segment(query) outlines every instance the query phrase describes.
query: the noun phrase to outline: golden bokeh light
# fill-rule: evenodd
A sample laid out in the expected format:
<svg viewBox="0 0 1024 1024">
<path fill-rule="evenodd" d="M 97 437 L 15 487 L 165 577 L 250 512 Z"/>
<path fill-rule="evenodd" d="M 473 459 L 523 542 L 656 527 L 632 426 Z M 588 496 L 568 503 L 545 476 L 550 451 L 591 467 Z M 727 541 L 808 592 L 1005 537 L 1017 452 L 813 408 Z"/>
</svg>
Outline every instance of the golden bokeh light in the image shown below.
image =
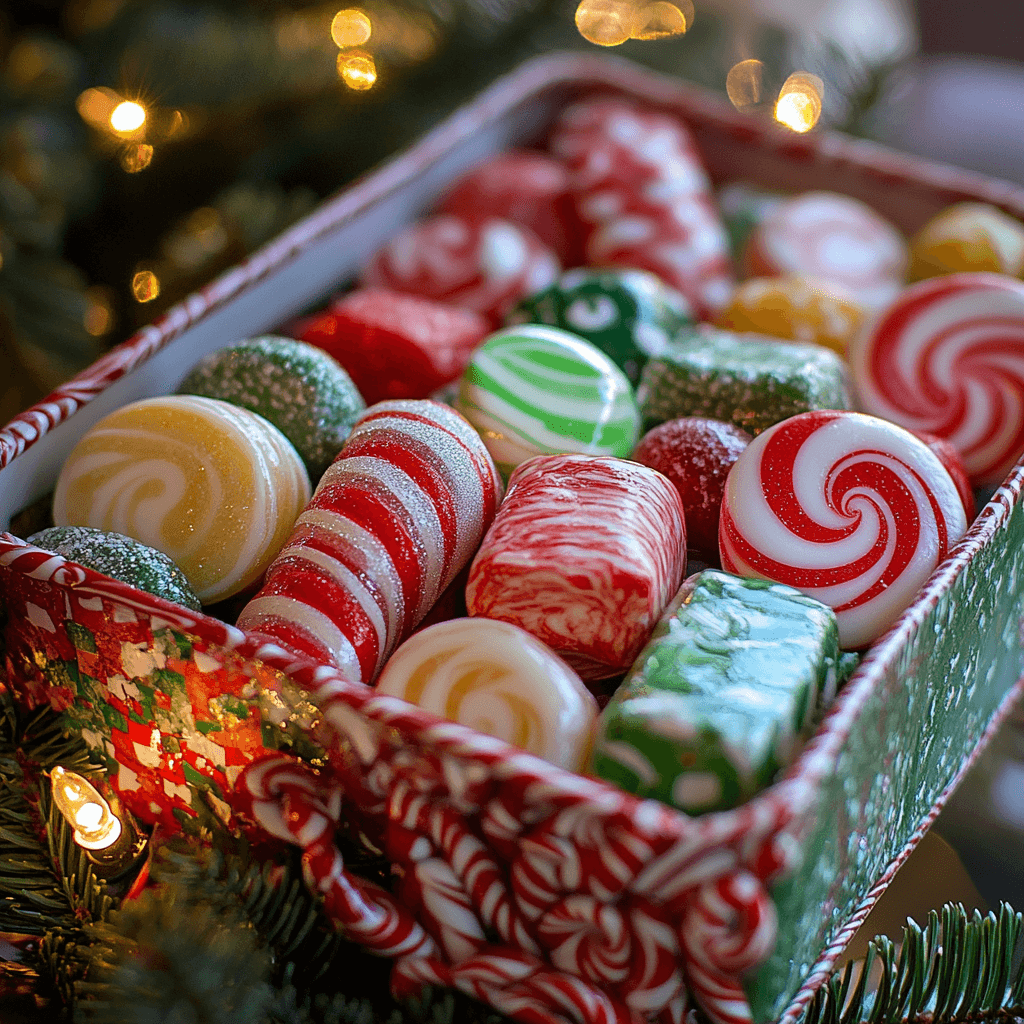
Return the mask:
<svg viewBox="0 0 1024 1024">
<path fill-rule="evenodd" d="M 349 88 L 358 91 L 365 91 L 371 89 L 377 81 L 377 70 L 372 57 L 365 53 L 345 53 L 339 54 L 337 62 L 338 74 Z"/>
<path fill-rule="evenodd" d="M 822 108 L 823 82 L 818 76 L 804 72 L 796 72 L 787 79 L 782 88 L 775 106 L 775 118 L 781 124 L 798 133 L 805 133 L 814 128 L 820 117 Z"/>
<path fill-rule="evenodd" d="M 763 66 L 761 61 L 754 59 L 747 59 L 739 62 L 732 67 L 728 73 L 726 83 L 726 89 L 730 100 L 737 109 L 742 109 L 759 104 L 762 99 L 762 88 Z"/>
<path fill-rule="evenodd" d="M 114 314 L 110 290 L 103 286 L 93 286 L 86 290 L 86 297 L 88 304 L 83 317 L 84 326 L 88 334 L 94 337 L 101 337 L 109 333 L 114 325 Z"/>
<path fill-rule="evenodd" d="M 151 164 L 154 150 L 152 145 L 141 143 L 136 145 L 129 145 L 120 154 L 120 164 L 125 173 L 139 173 Z"/>
<path fill-rule="evenodd" d="M 131 284 L 132 292 L 137 302 L 143 303 L 155 300 L 160 295 L 160 283 L 155 273 L 149 270 L 139 270 L 133 277 Z"/>
<path fill-rule="evenodd" d="M 636 11 L 633 4 L 624 0 L 581 0 L 575 14 L 575 20 L 578 31 L 583 38 L 596 45 L 609 47 L 619 45 L 632 38 L 636 22 Z"/>
<path fill-rule="evenodd" d="M 146 110 L 142 105 L 134 101 L 126 100 L 119 103 L 109 115 L 110 126 L 119 133 L 132 133 L 141 128 L 146 123 Z"/>
<path fill-rule="evenodd" d="M 372 25 L 369 17 L 363 10 L 356 8 L 339 10 L 332 20 L 330 30 L 331 36 L 334 42 L 339 48 L 365 45 L 371 37 L 372 31 Z"/>
<path fill-rule="evenodd" d="M 76 99 L 76 109 L 83 120 L 94 126 L 109 126 L 111 115 L 121 101 L 121 97 L 111 89 L 104 87 L 95 87 L 84 90 Z"/>
<path fill-rule="evenodd" d="M 685 0 L 674 3 L 663 0 L 656 0 L 656 2 L 644 5 L 634 15 L 631 38 L 638 40 L 650 40 L 685 34 L 693 19 L 687 17 Z"/>
</svg>

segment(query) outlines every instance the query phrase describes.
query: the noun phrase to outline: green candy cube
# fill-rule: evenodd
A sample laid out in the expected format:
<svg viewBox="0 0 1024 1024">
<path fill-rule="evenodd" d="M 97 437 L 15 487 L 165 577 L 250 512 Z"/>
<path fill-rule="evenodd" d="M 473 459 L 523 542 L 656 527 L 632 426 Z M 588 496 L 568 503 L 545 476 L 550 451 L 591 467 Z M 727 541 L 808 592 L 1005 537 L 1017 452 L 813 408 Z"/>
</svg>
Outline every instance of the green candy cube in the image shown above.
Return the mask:
<svg viewBox="0 0 1024 1024">
<path fill-rule="evenodd" d="M 650 640 L 598 719 L 592 762 L 593 774 L 641 797 L 653 797 L 693 815 L 737 806 L 770 784 L 778 772 L 793 761 L 819 710 L 819 695 L 834 695 L 840 658 L 836 620 L 831 609 L 792 588 L 763 580 L 744 579 L 716 570 L 706 570 L 688 580 L 662 616 Z"/>
<path fill-rule="evenodd" d="M 659 356 L 649 359 L 642 373 L 638 393 L 644 431 L 662 422 L 685 416 L 700 416 L 730 422 L 754 435 L 789 417 L 813 409 L 853 409 L 845 364 L 834 352 L 821 346 L 779 340 L 756 334 L 731 333 L 704 325 L 678 335 Z"/>
</svg>

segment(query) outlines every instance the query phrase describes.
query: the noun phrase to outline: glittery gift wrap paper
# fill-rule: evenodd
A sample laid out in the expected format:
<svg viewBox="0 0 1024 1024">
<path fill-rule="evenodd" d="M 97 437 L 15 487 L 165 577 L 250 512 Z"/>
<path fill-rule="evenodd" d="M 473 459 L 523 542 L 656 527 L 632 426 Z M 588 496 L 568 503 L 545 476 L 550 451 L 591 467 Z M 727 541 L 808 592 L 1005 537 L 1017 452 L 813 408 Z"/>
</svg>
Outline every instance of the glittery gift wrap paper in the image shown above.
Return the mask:
<svg viewBox="0 0 1024 1024">
<path fill-rule="evenodd" d="M 8 682 L 23 705 L 50 703 L 87 736 L 130 806 L 145 820 L 187 825 L 205 807 L 223 815 L 241 786 L 276 758 L 281 778 L 299 779 L 312 802 L 338 784 L 345 792 L 345 814 L 374 822 L 399 874 L 391 904 L 353 901 L 335 874 L 331 835 L 310 856 L 315 881 L 368 937 L 378 913 L 419 938 L 415 956 L 396 947 L 395 985 L 454 984 L 499 1008 L 553 1024 L 677 1023 L 695 1002 L 718 1024 L 797 1018 L 856 927 L 1021 691 L 1024 523 L 1019 466 L 888 636 L 873 647 L 794 766 L 775 784 L 739 808 L 693 817 L 570 773 L 351 682 L 211 618 L 171 605 L 32 547 L 12 534 L 0 535 L 0 607 Z M 601 55 L 540 58 L 500 81 L 416 145 L 338 196 L 0 430 L 0 528 L 51 489 L 61 464 L 80 436 L 105 413 L 135 399 L 173 391 L 197 359 L 224 345 L 271 330 L 329 298 L 392 236 L 431 206 L 457 176 L 505 149 L 540 142 L 561 108 L 587 94 L 615 92 L 675 113 L 687 122 L 713 182 L 743 179 L 769 191 L 831 188 L 867 202 L 908 234 L 954 201 L 984 201 L 1024 218 L 1024 190 L 825 133 L 797 136 L 679 82 Z"/>
</svg>

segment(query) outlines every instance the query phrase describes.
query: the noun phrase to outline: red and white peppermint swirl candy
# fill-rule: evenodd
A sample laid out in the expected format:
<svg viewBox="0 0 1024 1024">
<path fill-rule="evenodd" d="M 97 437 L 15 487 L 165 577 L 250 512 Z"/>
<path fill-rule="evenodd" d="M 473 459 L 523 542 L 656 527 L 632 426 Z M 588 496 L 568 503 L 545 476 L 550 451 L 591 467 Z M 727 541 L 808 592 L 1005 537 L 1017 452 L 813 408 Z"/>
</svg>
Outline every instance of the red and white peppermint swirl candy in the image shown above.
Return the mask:
<svg viewBox="0 0 1024 1024">
<path fill-rule="evenodd" d="M 688 130 L 675 117 L 641 108 L 622 99 L 598 99 L 578 104 L 565 111 L 551 139 L 551 150 L 570 167 L 578 212 L 586 231 L 585 250 L 588 265 L 629 267 L 649 270 L 683 293 L 704 316 L 726 305 L 734 284 L 727 235 L 719 218 L 705 170 Z"/>
<path fill-rule="evenodd" d="M 896 228 L 863 202 L 841 194 L 821 191 L 809 191 L 780 202 L 757 226 L 749 237 L 744 255 L 748 277 L 798 274 L 841 285 L 867 306 L 877 308 L 893 299 L 905 279 L 909 257 L 906 241 Z"/>
<path fill-rule="evenodd" d="M 861 648 L 882 635 L 905 609 L 923 583 L 967 528 L 962 502 L 948 473 L 926 444 L 898 426 L 865 414 L 825 410 L 806 412 L 783 421 L 758 436 L 739 457 L 728 477 L 720 524 L 721 567 L 740 576 L 768 579 L 792 586 L 835 609 L 842 648 Z"/>
<path fill-rule="evenodd" d="M 1024 282 L 992 273 L 961 273 L 934 278 L 909 286 L 869 329 L 852 341 L 849 359 L 860 401 L 865 411 L 890 419 L 912 430 L 930 433 L 946 439 L 960 452 L 971 480 L 976 486 L 998 485 L 1024 452 Z"/>
<path fill-rule="evenodd" d="M 686 561 L 683 504 L 674 486 L 660 473 L 624 459 L 567 454 L 535 457 L 521 464 L 511 476 L 508 495 L 471 566 L 466 593 L 468 614 L 510 622 L 534 635 L 567 661 L 583 679 L 605 679 L 629 668 L 648 638 L 664 608 L 680 585 Z"/>
<path fill-rule="evenodd" d="M 473 220 L 448 214 L 439 214 L 414 223 L 401 232 L 376 254 L 360 276 L 362 285 L 383 287 L 461 306 L 485 315 L 497 326 L 503 315 L 519 298 L 550 286 L 557 278 L 561 269 L 559 259 L 529 228 L 498 218 Z"/>
<path fill-rule="evenodd" d="M 339 668 L 350 680 L 370 682 L 399 642 L 407 636 L 474 553 L 497 508 L 502 492 L 501 480 L 479 435 L 457 412 L 439 403 L 426 400 L 395 400 L 374 404 L 358 419 L 341 453 L 323 476 L 311 500 L 297 520 L 292 535 L 267 572 L 263 586 L 238 617 L 238 627 L 272 638 L 277 644 Z"/>
</svg>

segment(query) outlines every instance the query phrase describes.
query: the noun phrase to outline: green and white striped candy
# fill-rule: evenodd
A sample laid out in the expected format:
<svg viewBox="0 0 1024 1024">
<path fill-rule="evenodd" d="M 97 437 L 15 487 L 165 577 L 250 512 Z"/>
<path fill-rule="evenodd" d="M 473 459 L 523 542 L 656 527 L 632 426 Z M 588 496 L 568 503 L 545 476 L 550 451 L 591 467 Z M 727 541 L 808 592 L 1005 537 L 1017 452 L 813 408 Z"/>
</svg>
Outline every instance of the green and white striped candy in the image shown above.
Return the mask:
<svg viewBox="0 0 1024 1024">
<path fill-rule="evenodd" d="M 634 391 L 624 372 L 594 345 L 564 330 L 528 323 L 493 333 L 475 352 L 461 380 L 456 407 L 478 431 L 499 468 L 505 475 L 525 460 L 539 454 L 573 453 L 627 457 L 637 442 L 641 418 Z"/>
</svg>

